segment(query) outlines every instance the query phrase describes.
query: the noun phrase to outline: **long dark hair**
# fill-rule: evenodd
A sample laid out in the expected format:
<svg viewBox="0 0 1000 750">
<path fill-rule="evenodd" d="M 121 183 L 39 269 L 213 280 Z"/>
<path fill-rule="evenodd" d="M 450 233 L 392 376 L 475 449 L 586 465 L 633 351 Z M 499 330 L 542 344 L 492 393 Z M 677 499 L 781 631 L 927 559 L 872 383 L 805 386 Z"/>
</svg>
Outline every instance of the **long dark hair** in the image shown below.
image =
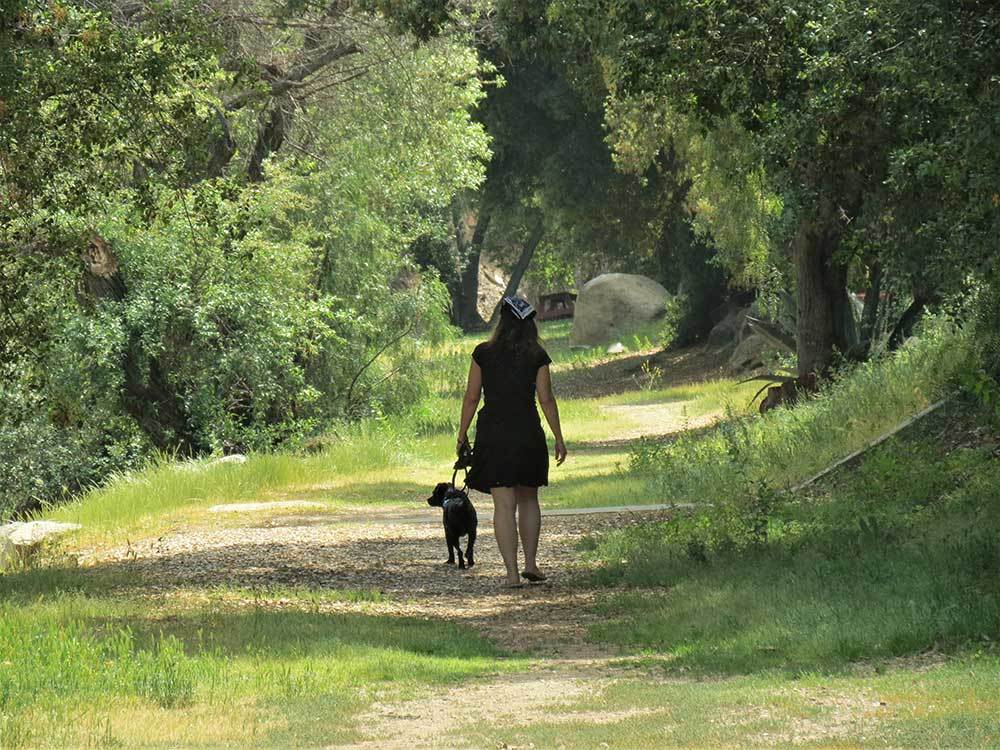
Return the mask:
<svg viewBox="0 0 1000 750">
<path fill-rule="evenodd" d="M 537 327 L 533 317 L 526 320 L 520 320 L 506 304 L 501 304 L 501 310 L 498 322 L 486 346 L 493 350 L 509 352 L 515 354 L 522 354 L 536 351 L 541 347 Z"/>
</svg>

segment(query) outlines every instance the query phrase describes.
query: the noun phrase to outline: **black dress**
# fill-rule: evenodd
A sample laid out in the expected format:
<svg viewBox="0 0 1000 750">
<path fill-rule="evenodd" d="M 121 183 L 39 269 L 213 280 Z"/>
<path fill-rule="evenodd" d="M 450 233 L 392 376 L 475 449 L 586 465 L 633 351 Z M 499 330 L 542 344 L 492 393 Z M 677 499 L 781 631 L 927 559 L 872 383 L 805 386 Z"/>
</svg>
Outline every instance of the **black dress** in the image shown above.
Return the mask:
<svg viewBox="0 0 1000 750">
<path fill-rule="evenodd" d="M 484 402 L 477 419 L 472 465 L 467 478 L 468 487 L 488 493 L 492 487 L 537 486 L 548 485 L 548 450 L 535 402 L 535 384 L 538 369 L 552 361 L 540 346 L 528 352 L 516 354 L 507 350 L 494 350 L 485 343 L 476 346 L 472 356 L 481 369 Z"/>
</svg>

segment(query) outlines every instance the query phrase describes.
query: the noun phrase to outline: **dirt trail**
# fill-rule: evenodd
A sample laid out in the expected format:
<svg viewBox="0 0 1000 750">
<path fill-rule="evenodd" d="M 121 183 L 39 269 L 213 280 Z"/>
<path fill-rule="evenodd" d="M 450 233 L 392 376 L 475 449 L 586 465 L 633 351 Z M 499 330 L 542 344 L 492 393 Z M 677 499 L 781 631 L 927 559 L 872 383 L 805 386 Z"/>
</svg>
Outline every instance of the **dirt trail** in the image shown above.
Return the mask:
<svg viewBox="0 0 1000 750">
<path fill-rule="evenodd" d="M 508 651 L 561 656 L 593 656 L 599 654 L 585 642 L 586 629 L 595 619 L 591 606 L 596 592 L 581 583 L 587 566 L 574 549 L 580 540 L 590 534 L 668 515 L 668 510 L 546 517 L 543 522 L 543 544 L 539 564 L 549 572 L 549 581 L 513 590 L 502 589 L 503 566 L 495 546 L 489 508 L 481 507 L 475 567 L 462 571 L 443 563 L 447 556 L 439 510 L 428 508 L 426 514 L 367 508 L 364 520 L 344 511 L 227 514 L 228 525 L 189 529 L 123 547 L 95 551 L 82 557 L 84 565 L 122 566 L 152 591 L 221 585 L 252 588 L 289 587 L 380 592 L 382 600 L 329 602 L 323 606 L 331 610 L 426 617 L 454 621 L 473 627 Z"/>
<path fill-rule="evenodd" d="M 516 745 L 508 745 L 504 727 L 519 727 L 536 722 L 584 721 L 595 724 L 609 724 L 639 715 L 654 713 L 647 709 L 583 713 L 567 711 L 571 704 L 597 695 L 617 678 L 610 676 L 606 659 L 551 659 L 534 671 L 511 674 L 442 691 L 428 697 L 398 703 L 378 704 L 359 718 L 366 739 L 343 747 L 385 750 L 408 750 L 412 748 L 497 747 L 513 749 Z"/>
<path fill-rule="evenodd" d="M 625 418 L 633 425 L 629 428 L 621 431 L 614 440 L 596 442 L 601 445 L 628 444 L 640 438 L 665 439 L 678 436 L 683 433 L 704 428 L 717 422 L 723 415 L 722 410 L 691 417 L 686 413 L 687 401 L 663 404 L 643 404 L 605 405 L 600 408 L 606 413 Z"/>
<path fill-rule="evenodd" d="M 160 538 L 110 550 L 95 550 L 81 559 L 82 565 L 122 566 L 148 591 L 156 592 L 219 585 L 256 588 L 264 592 L 253 599 L 256 606 L 295 606 L 276 593 L 268 600 L 267 586 L 379 591 L 385 597 L 375 601 L 323 601 L 322 611 L 412 616 L 448 620 L 471 626 L 505 650 L 537 656 L 540 660 L 532 670 L 472 681 L 410 701 L 377 703 L 358 720 L 364 740 L 344 747 L 374 748 L 505 747 L 504 738 L 492 738 L 483 745 L 461 739 L 476 734 L 471 725 L 522 726 L 533 721 L 551 721 L 565 714 L 566 703 L 596 694 L 622 674 L 607 665 L 616 655 L 587 642 L 587 629 L 598 617 L 592 606 L 597 592 L 584 584 L 587 567 L 574 548 L 583 537 L 597 532 L 666 516 L 669 511 L 626 512 L 544 518 L 542 567 L 549 572 L 549 581 L 510 591 L 500 588 L 503 570 L 493 537 L 489 506 L 481 507 L 476 566 L 463 572 L 445 564 L 446 549 L 438 510 L 429 508 L 423 517 L 411 511 L 368 509 L 364 520 L 344 511 L 289 512 L 292 508 L 226 512 L 227 525 L 182 530 Z M 612 712 L 592 717 L 595 723 L 621 720 L 627 716 Z"/>
</svg>

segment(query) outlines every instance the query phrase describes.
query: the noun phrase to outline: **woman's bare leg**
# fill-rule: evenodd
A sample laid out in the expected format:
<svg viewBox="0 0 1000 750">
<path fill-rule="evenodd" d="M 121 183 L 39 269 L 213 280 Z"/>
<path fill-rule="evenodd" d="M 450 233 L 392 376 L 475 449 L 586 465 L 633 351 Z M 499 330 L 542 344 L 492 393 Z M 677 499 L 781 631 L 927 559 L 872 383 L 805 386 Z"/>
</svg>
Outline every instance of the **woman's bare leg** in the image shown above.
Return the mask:
<svg viewBox="0 0 1000 750">
<path fill-rule="evenodd" d="M 514 488 L 506 487 L 493 487 L 491 491 L 494 507 L 494 530 L 498 546 L 506 568 L 506 584 L 515 584 L 520 583 L 520 576 L 518 571 L 517 560 L 518 537 L 515 517 L 517 506 L 517 500 Z"/>
<path fill-rule="evenodd" d="M 537 488 L 533 487 L 517 486 L 515 490 L 517 505 L 518 526 L 525 559 L 525 570 L 530 573 L 540 573 L 537 565 L 536 558 L 541 526 L 541 519 Z"/>
</svg>

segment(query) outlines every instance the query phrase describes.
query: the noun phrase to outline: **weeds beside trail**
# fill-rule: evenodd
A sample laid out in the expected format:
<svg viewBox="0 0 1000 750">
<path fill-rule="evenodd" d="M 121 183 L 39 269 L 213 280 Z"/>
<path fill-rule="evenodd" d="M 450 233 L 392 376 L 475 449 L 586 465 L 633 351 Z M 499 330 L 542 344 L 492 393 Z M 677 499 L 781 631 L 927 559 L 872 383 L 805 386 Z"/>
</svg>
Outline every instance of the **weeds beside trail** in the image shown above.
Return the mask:
<svg viewBox="0 0 1000 750">
<path fill-rule="evenodd" d="M 967 335 L 944 324 L 928 325 L 924 336 L 912 340 L 893 356 L 857 365 L 794 409 L 784 408 L 769 412 L 764 418 L 731 413 L 727 427 L 705 435 L 690 435 L 668 444 L 646 440 L 635 447 L 630 456 L 629 468 L 642 476 L 663 495 L 680 502 L 698 502 L 722 498 L 739 490 L 749 472 L 751 479 L 779 489 L 795 484 L 863 445 L 912 414 L 936 401 L 969 363 Z"/>
</svg>

